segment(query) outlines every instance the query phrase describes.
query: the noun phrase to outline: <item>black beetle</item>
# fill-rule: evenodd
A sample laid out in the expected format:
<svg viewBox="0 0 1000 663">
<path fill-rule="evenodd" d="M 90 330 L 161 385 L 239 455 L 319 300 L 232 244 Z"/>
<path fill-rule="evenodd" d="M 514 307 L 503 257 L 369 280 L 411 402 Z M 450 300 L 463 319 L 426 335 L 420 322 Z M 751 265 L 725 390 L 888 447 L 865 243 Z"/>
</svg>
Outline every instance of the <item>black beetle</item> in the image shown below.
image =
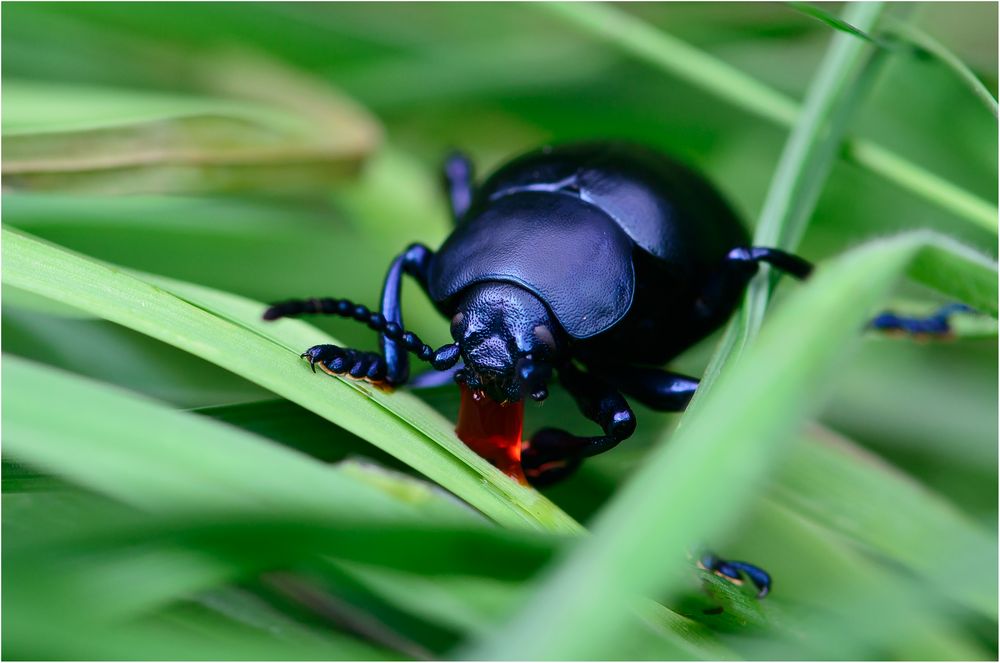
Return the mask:
<svg viewBox="0 0 1000 663">
<path fill-rule="evenodd" d="M 344 299 L 293 300 L 273 305 L 263 314 L 266 320 L 315 312 L 353 318 L 380 333 L 382 354 L 320 344 L 301 355 L 326 372 L 390 385 L 433 386 L 455 379 L 472 392 L 501 403 L 544 399 L 553 373 L 574 398 L 585 416 L 602 426 L 603 436 L 581 437 L 556 429 L 542 429 L 518 451 L 525 477 L 539 487 L 569 475 L 583 459 L 611 449 L 632 434 L 637 422 L 622 393 L 658 411 L 684 410 L 699 381 L 657 368 L 718 328 L 731 314 L 761 262 L 803 279 L 812 268 L 804 259 L 773 248 L 749 246 L 749 236 L 728 204 L 706 179 L 658 152 L 632 144 L 601 142 L 546 148 L 512 160 L 475 188 L 470 160 L 457 154 L 446 161 L 444 179 L 456 228 L 436 253 L 422 244 L 413 244 L 392 262 L 385 281 L 380 313 Z M 403 273 L 412 275 L 450 322 L 454 342 L 434 350 L 402 326 L 400 291 Z M 926 321 L 885 314 L 870 323 L 873 329 L 947 334 L 949 314 L 968 308 L 951 306 Z M 764 597 L 772 584 L 767 572 L 748 563 L 723 560 L 711 554 L 701 557 L 700 566 L 739 583 L 745 573 Z M 409 380 L 408 352 L 431 364 L 435 370 Z"/>
<path fill-rule="evenodd" d="M 385 281 L 380 313 L 342 299 L 294 300 L 273 305 L 264 315 L 267 320 L 308 313 L 322 313 L 354 318 L 381 333 L 381 354 L 324 345 L 312 347 L 302 355 L 327 372 L 399 387 L 409 381 L 408 351 L 443 373 L 418 376 L 416 385 L 440 384 L 452 378 L 500 402 L 544 399 L 553 373 L 576 400 L 584 415 L 600 425 L 604 435 L 583 438 L 555 429 L 543 429 L 524 445 L 522 461 L 525 474 L 534 485 L 548 484 L 571 473 L 582 459 L 611 449 L 634 432 L 635 418 L 622 392 L 656 410 L 677 411 L 687 406 L 698 380 L 657 368 L 714 330 L 728 318 L 761 261 L 801 278 L 810 273 L 810 263 L 777 249 L 750 247 L 747 233 L 725 200 L 705 179 L 663 155 L 637 145 L 603 142 L 544 148 L 511 161 L 475 188 L 471 163 L 459 154 L 446 161 L 444 177 L 456 228 L 437 252 L 415 243 L 392 262 Z M 434 351 L 401 326 L 400 290 L 403 273 L 413 276 L 450 322 L 454 342 Z"/>
<path fill-rule="evenodd" d="M 518 451 L 525 476 L 537 487 L 569 475 L 584 458 L 609 450 L 631 435 L 637 422 L 622 392 L 656 410 L 677 411 L 686 407 L 699 381 L 657 368 L 717 328 L 729 317 L 761 261 L 802 279 L 810 273 L 810 263 L 775 248 L 749 247 L 749 236 L 720 194 L 700 175 L 657 152 L 632 144 L 602 142 L 545 148 L 512 160 L 475 188 L 471 163 L 459 154 L 446 160 L 444 179 L 456 228 L 436 253 L 422 244 L 413 244 L 392 262 L 385 281 L 379 313 L 345 299 L 291 300 L 271 306 L 264 319 L 315 313 L 350 317 L 381 333 L 381 354 L 320 344 L 301 355 L 326 372 L 393 386 L 442 384 L 453 378 L 475 393 L 502 403 L 544 399 L 553 373 L 576 401 L 585 416 L 602 426 L 603 435 L 583 438 L 558 429 L 542 429 Z M 399 293 L 404 272 L 415 279 L 450 322 L 454 342 L 435 350 L 403 328 Z M 736 582 L 746 572 L 763 597 L 770 587 L 770 576 L 756 566 L 706 555 L 701 565 Z M 435 370 L 409 381 L 408 352 L 431 364 Z"/>
</svg>

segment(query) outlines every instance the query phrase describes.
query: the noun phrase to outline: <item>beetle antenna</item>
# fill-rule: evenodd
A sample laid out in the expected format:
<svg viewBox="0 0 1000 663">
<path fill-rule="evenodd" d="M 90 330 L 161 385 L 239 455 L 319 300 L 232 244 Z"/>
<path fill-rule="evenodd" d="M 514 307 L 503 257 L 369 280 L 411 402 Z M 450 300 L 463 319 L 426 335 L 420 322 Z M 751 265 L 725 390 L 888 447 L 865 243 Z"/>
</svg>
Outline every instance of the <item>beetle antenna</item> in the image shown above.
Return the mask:
<svg viewBox="0 0 1000 663">
<path fill-rule="evenodd" d="M 429 363 L 437 370 L 446 370 L 454 366 L 460 358 L 460 349 L 457 343 L 448 344 L 436 350 L 421 341 L 417 335 L 404 329 L 400 324 L 387 320 L 381 312 L 372 312 L 369 308 L 346 299 L 320 298 L 289 300 L 271 305 L 263 314 L 263 320 L 271 321 L 286 317 L 295 317 L 312 314 L 331 315 L 353 319 L 366 325 L 371 329 L 400 344 L 406 350 L 420 359 Z"/>
</svg>

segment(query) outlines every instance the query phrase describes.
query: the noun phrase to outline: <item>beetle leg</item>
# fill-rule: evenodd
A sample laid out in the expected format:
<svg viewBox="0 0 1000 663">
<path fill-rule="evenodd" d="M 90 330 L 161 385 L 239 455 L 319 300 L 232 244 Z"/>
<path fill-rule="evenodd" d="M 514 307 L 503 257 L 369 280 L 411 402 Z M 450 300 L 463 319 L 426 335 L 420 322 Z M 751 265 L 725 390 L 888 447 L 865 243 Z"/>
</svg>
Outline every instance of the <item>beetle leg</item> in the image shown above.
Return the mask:
<svg viewBox="0 0 1000 663">
<path fill-rule="evenodd" d="M 454 223 L 458 225 L 470 207 L 474 191 L 474 171 L 473 166 L 469 158 L 460 152 L 454 152 L 446 159 L 442 173 Z"/>
<path fill-rule="evenodd" d="M 378 384 L 386 381 L 386 363 L 383 357 L 377 353 L 342 348 L 337 345 L 314 345 L 300 356 L 307 360 L 315 373 L 317 365 L 323 371 L 331 375 L 346 375 L 355 379 L 363 379 Z"/>
<path fill-rule="evenodd" d="M 761 263 L 767 263 L 780 270 L 798 278 L 806 278 L 812 270 L 812 265 L 801 258 L 778 249 L 763 247 L 737 247 L 730 251 L 714 276 L 695 302 L 696 311 L 701 318 L 710 323 L 716 323 L 728 317 L 735 307 L 751 279 L 757 272 Z"/>
<path fill-rule="evenodd" d="M 779 249 L 764 247 L 739 247 L 730 251 L 726 258 L 727 263 L 752 265 L 753 272 L 756 272 L 757 266 L 761 263 L 767 263 L 778 269 L 795 277 L 801 279 L 808 277 L 812 270 L 812 265 L 804 259 Z"/>
<path fill-rule="evenodd" d="M 460 361 L 450 368 L 442 371 L 432 369 L 424 372 L 411 378 L 407 386 L 413 390 L 436 388 L 446 385 L 454 385 L 456 374 L 464 367 L 464 363 Z"/>
<path fill-rule="evenodd" d="M 403 327 L 401 300 L 402 278 L 404 273 L 411 275 L 426 293 L 428 280 L 428 272 L 433 254 L 431 250 L 422 244 L 414 243 L 393 261 L 387 273 L 383 288 L 381 302 L 381 311 L 387 322 Z M 387 376 L 390 382 L 397 385 L 405 383 L 409 376 L 409 364 L 407 351 L 399 341 L 392 340 L 384 332 L 380 336 L 380 346 L 387 365 Z"/>
<path fill-rule="evenodd" d="M 902 333 L 918 338 L 930 337 L 941 338 L 947 338 L 953 335 L 949 319 L 951 315 L 958 313 L 972 313 L 975 309 L 960 303 L 951 303 L 943 306 L 932 315 L 922 318 L 910 317 L 898 315 L 890 311 L 886 311 L 878 315 L 867 324 L 869 328 L 886 333 Z"/>
<path fill-rule="evenodd" d="M 526 476 L 534 486 L 548 485 L 569 475 L 578 467 L 582 459 L 608 451 L 633 434 L 636 423 L 634 415 L 622 395 L 612 386 L 595 375 L 584 373 L 570 363 L 559 369 L 560 382 L 571 394 L 586 417 L 600 425 L 604 432 L 603 436 L 587 437 L 575 436 L 565 431 L 549 428 L 538 431 L 522 448 L 522 465 Z"/>
<path fill-rule="evenodd" d="M 365 306 L 343 299 L 338 300 L 329 298 L 302 300 L 292 300 L 273 305 L 264 314 L 264 319 L 269 320 L 306 314 L 328 314 L 351 318 L 380 333 L 381 356 L 329 345 L 312 347 L 301 356 L 309 358 L 313 369 L 318 365 L 327 372 L 338 374 L 348 373 L 352 377 L 364 378 L 367 370 L 376 368 L 370 359 L 364 360 L 364 365 L 342 371 L 332 369 L 349 355 L 355 363 L 363 357 L 379 357 L 379 371 L 387 385 L 396 386 L 404 384 L 409 376 L 408 352 L 414 353 L 421 359 L 429 362 L 438 370 L 444 370 L 453 366 L 459 359 L 458 347 L 454 344 L 447 345 L 435 351 L 421 342 L 417 336 L 403 328 L 401 301 L 402 278 L 404 273 L 413 276 L 426 292 L 429 267 L 433 254 L 425 245 L 413 244 L 392 262 L 386 277 L 381 298 L 382 312 L 372 312 Z M 325 348 L 322 355 L 316 355 L 318 348 Z"/>
<path fill-rule="evenodd" d="M 700 567 L 721 577 L 725 578 L 738 585 L 743 583 L 743 573 L 747 576 L 757 589 L 757 598 L 765 598 L 769 593 L 772 586 L 771 575 L 759 567 L 745 562 L 725 560 L 709 553 L 702 556 L 698 563 Z"/>
<path fill-rule="evenodd" d="M 654 368 L 627 365 L 622 367 L 603 367 L 592 369 L 623 392 L 650 408 L 658 411 L 673 412 L 683 411 L 690 401 L 699 383 L 698 379 Z"/>
</svg>

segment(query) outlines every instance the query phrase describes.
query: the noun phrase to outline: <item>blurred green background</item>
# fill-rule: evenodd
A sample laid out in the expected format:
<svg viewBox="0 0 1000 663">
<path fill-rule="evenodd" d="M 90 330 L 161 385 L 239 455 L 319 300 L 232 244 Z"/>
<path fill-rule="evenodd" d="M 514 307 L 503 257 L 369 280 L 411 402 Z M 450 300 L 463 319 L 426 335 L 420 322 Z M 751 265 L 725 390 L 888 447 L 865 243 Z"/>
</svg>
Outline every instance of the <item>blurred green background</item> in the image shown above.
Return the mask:
<svg viewBox="0 0 1000 663">
<path fill-rule="evenodd" d="M 723 191 L 750 226 L 759 213 L 789 130 L 689 79 L 671 73 L 549 8 L 521 3 L 288 3 L 4 3 L 3 8 L 3 220 L 6 225 L 81 254 L 129 269 L 191 282 L 264 302 L 303 296 L 340 296 L 374 304 L 390 258 L 413 240 L 438 245 L 450 228 L 437 174 L 444 154 L 456 147 L 470 154 L 482 175 L 515 154 L 547 142 L 622 137 L 655 146 L 699 168 Z M 613 658 L 719 657 L 996 658 L 997 344 L 995 326 L 946 343 L 866 336 L 840 371 L 819 420 L 802 435 L 848 452 L 794 452 L 743 509 L 739 527 L 711 545 L 725 556 L 750 559 L 776 574 L 776 594 L 760 605 L 707 576 L 667 602 L 711 645 L 681 653 L 642 630 L 594 656 Z M 4 652 L 15 658 L 441 658 L 498 627 L 514 612 L 556 544 L 507 540 L 504 545 L 542 548 L 514 578 L 498 578 L 492 561 L 507 549 L 458 537 L 456 545 L 483 552 L 484 570 L 434 574 L 402 562 L 367 568 L 365 549 L 382 543 L 361 536 L 355 557 L 329 559 L 325 538 L 302 545 L 323 562 L 307 564 L 284 548 L 255 563 L 183 522 L 150 525 L 142 509 L 50 465 L 4 453 Z M 144 395 L 191 419 L 217 421 L 327 462 L 360 456 L 404 472 L 408 466 L 250 380 L 148 336 L 4 283 L 3 353 Z M 997 194 L 997 120 L 957 75 L 935 58 L 888 48 L 875 82 L 850 123 L 849 135 L 873 141 L 995 209 Z M 796 100 L 802 99 L 836 30 L 789 5 L 754 3 L 643 3 L 615 7 Z M 832 169 L 798 253 L 817 263 L 868 240 L 919 227 L 936 230 L 996 259 L 996 219 L 984 226 L 845 157 Z M 921 28 L 947 47 L 996 94 L 997 8 L 996 3 L 904 3 L 891 6 L 887 18 Z M 640 409 L 637 436 L 546 495 L 585 525 L 678 418 Z M 938 583 L 950 560 L 923 567 L 925 538 L 959 530 L 986 547 L 967 552 L 983 569 L 988 607 L 951 596 Z M 446 343 L 448 327 L 411 287 L 406 294 L 407 323 L 430 344 Z M 564 393 L 528 413 L 529 430 L 556 421 L 582 433 L 589 430 Z M 352 325 L 317 319 L 314 324 L 352 346 L 373 347 L 374 337 Z M 926 313 L 942 300 L 922 287 L 902 285 L 896 302 Z M 714 337 L 680 358 L 673 368 L 699 375 L 716 345 Z M 420 395 L 452 421 L 458 405 L 453 388 Z M 67 388 L 50 410 L 88 411 L 85 391 Z M 192 550 L 216 564 L 196 581 L 178 570 Z M 400 537 L 415 557 L 434 555 L 448 541 Z M 19 382 L 4 370 L 5 393 L 44 395 Z M 143 557 L 124 541 L 170 546 Z M 867 614 L 885 617 L 884 629 L 861 629 Z M 121 598 L 142 584 L 157 584 L 132 603 Z M 95 605 L 123 603 L 95 617 Z M 77 463 L 88 461 L 82 432 Z M 722 616 L 702 608 L 722 601 Z M 21 422 L 7 434 L 30 434 Z"/>
</svg>

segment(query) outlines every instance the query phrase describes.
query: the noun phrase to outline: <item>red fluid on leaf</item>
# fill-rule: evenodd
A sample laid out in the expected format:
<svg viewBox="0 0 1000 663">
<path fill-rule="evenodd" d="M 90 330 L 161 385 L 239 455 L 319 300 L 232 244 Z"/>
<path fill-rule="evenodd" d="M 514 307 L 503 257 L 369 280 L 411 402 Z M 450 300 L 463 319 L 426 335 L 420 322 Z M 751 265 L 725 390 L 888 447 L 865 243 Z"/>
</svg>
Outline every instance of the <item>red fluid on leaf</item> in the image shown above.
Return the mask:
<svg viewBox="0 0 1000 663">
<path fill-rule="evenodd" d="M 521 467 L 521 449 L 524 406 L 524 401 L 502 404 L 491 399 L 480 392 L 474 392 L 464 385 L 460 384 L 461 402 L 456 433 L 465 444 L 500 470 L 522 483 L 527 483 Z"/>
</svg>

